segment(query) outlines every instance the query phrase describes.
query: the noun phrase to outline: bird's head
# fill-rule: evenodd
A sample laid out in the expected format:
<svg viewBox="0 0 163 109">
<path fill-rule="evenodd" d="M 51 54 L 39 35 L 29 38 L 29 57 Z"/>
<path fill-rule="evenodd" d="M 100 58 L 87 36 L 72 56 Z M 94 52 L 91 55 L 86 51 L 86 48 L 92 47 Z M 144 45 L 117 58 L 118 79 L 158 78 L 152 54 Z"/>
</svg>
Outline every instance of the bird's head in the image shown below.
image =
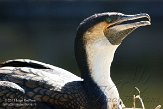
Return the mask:
<svg viewBox="0 0 163 109">
<path fill-rule="evenodd" d="M 121 13 L 113 12 L 105 12 L 107 13 L 103 13 L 92 15 L 94 16 L 89 17 L 82 22 L 81 23 L 78 28 L 78 32 L 77 32 L 79 36 L 83 38 L 83 41 L 87 41 L 86 42 L 94 40 L 95 41 L 100 39 L 104 37 L 106 37 L 111 44 L 115 45 L 119 45 L 125 37 L 129 34 L 134 30 L 139 27 L 142 26 L 150 25 L 150 17 L 148 14 L 144 13 L 133 15 L 126 15 Z M 140 21 L 143 20 L 144 17 L 144 21 Z M 133 22 L 128 22 L 131 21 Z"/>
<path fill-rule="evenodd" d="M 108 12 L 104 13 L 101 13 L 93 15 L 92 16 L 87 18 L 83 21 L 80 24 L 78 28 L 75 43 L 75 52 L 77 61 L 80 67 L 82 67 L 80 66 L 86 67 L 83 62 L 85 62 L 89 63 L 88 60 L 88 56 L 89 58 L 89 59 L 94 57 L 94 55 L 98 55 L 98 52 L 102 52 L 105 51 L 105 53 L 109 56 L 108 52 L 112 55 L 111 51 L 109 51 L 107 52 L 107 47 L 113 49 L 113 51 L 119 46 L 125 37 L 129 35 L 132 31 L 139 27 L 143 26 L 150 25 L 150 17 L 148 14 L 144 13 L 132 15 L 126 15 L 121 13 L 113 12 Z M 103 56 L 101 55 L 100 55 L 98 56 Z M 84 69 L 82 68 L 81 68 L 79 69 Z M 84 57 L 85 55 L 85 59 Z"/>
</svg>

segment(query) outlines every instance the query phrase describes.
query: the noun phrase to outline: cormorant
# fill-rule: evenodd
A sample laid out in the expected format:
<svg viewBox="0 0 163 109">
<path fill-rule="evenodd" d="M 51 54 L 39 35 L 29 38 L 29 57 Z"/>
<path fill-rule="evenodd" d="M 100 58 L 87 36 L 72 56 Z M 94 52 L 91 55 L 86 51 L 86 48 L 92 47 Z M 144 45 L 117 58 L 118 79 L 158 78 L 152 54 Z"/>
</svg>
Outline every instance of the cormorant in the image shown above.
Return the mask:
<svg viewBox="0 0 163 109">
<path fill-rule="evenodd" d="M 110 76 L 110 68 L 115 52 L 117 48 L 121 43 L 124 38 L 129 35 L 132 31 L 141 26 L 150 25 L 150 17 L 148 14 L 144 13 L 133 15 L 126 15 L 121 13 L 113 12 L 107 12 L 103 13 L 95 14 L 87 18 L 81 22 L 77 30 L 75 42 L 75 55 L 77 63 L 81 73 L 81 78 L 67 71 L 57 67 L 47 64 L 32 60 L 26 59 L 19 59 L 11 60 L 4 62 L 0 64 L 0 102 L 1 108 L 6 108 L 13 109 L 17 108 L 26 109 L 34 108 L 43 109 L 83 109 L 122 109 L 122 103 L 120 99 L 118 91 L 115 85 Z"/>
</svg>

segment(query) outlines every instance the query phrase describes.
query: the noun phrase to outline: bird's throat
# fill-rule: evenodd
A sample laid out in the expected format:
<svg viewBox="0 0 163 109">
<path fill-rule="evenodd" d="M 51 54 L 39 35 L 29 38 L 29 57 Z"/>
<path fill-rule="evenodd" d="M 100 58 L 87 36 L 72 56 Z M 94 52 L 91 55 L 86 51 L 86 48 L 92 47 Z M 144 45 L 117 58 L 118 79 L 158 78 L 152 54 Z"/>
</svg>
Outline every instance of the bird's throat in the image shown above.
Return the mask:
<svg viewBox="0 0 163 109">
<path fill-rule="evenodd" d="M 119 45 L 112 45 L 106 38 L 102 39 L 93 43 L 87 43 L 86 47 L 87 59 L 88 65 L 90 72 L 91 77 L 93 80 L 100 88 L 104 93 L 106 95 L 107 99 L 111 101 L 111 103 L 113 99 L 116 99 L 118 102 L 119 96 L 119 94 L 117 89 L 111 78 L 110 74 L 110 70 L 111 64 L 113 60 L 114 56 L 114 54 L 118 46 Z"/>
<path fill-rule="evenodd" d="M 106 37 L 106 39 L 104 39 L 97 41 L 93 43 L 89 43 L 86 45 L 86 49 L 87 59 L 89 70 L 91 74 L 91 76 L 95 82 L 99 85 L 112 85 L 107 82 L 110 81 L 111 81 L 110 72 L 111 63 L 112 63 L 114 56 L 115 50 L 116 50 L 118 46 L 117 45 L 113 45 L 109 43 L 109 42 Z"/>
</svg>

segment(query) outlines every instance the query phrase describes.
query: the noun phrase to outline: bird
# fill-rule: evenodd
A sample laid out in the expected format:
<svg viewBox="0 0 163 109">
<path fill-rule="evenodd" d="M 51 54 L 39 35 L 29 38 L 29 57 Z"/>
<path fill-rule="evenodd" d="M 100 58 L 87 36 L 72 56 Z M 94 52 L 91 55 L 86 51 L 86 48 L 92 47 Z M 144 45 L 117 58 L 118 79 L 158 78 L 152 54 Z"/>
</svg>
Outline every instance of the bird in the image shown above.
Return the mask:
<svg viewBox="0 0 163 109">
<path fill-rule="evenodd" d="M 118 90 L 116 86 L 112 80 L 110 72 L 112 63 L 116 50 L 125 38 L 136 29 L 143 26 L 151 25 L 150 21 L 151 21 L 150 17 L 147 13 L 143 13 L 131 15 L 124 14 L 119 12 L 106 12 L 95 14 L 83 20 L 79 25 L 77 29 L 76 36 L 74 43 L 75 58 L 81 74 L 81 78 L 68 71 L 58 67 L 48 64 L 33 60 L 27 59 L 17 59 L 5 61 L 0 64 L 0 108 L 5 109 L 9 108 L 10 109 L 20 108 L 21 109 L 122 109 L 124 105 L 120 97 Z"/>
</svg>

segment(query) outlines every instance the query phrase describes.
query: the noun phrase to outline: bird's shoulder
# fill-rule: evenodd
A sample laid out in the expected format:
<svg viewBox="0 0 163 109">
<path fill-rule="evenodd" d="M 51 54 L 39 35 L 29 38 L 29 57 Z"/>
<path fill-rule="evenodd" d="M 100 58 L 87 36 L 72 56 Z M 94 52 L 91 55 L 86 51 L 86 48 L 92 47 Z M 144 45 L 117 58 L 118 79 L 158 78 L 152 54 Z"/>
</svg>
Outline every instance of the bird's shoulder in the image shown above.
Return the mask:
<svg viewBox="0 0 163 109">
<path fill-rule="evenodd" d="M 20 90 L 22 97 L 23 95 L 23 91 L 25 91 L 25 96 L 26 96 L 39 102 L 46 102 L 54 106 L 56 105 L 59 106 L 62 104 L 62 106 L 69 106 L 68 108 L 76 107 L 77 109 L 78 104 L 81 104 L 81 106 L 84 106 L 86 101 L 84 89 L 83 91 L 83 80 L 79 77 L 65 70 L 51 65 L 36 61 L 27 59 L 17 59 L 15 60 L 11 60 L 4 62 L 0 64 L 0 83 L 3 83 L 1 86 L 5 87 L 1 90 L 10 90 L 11 86 L 10 85 L 15 84 L 15 87 L 19 87 L 23 89 L 24 90 L 22 91 Z M 6 84 L 10 83 L 9 87 L 8 85 L 2 85 L 5 83 Z M 2 94 L 3 97 L 7 97 L 6 96 Z M 12 95 L 16 96 L 14 94 L 14 93 Z M 83 101 L 83 102 L 80 101 L 84 100 Z"/>
<path fill-rule="evenodd" d="M 68 79 L 74 81 L 81 81 L 83 80 L 79 77 L 68 71 L 58 67 L 48 64 L 33 60 L 27 59 L 13 59 L 15 60 L 10 60 L 0 63 L 0 70 L 6 70 L 4 69 L 8 70 L 13 71 L 25 72 L 29 74 L 30 73 L 41 76 L 48 77 L 53 80 L 54 79 L 56 79 L 56 77 L 60 77 L 64 80 Z"/>
</svg>

